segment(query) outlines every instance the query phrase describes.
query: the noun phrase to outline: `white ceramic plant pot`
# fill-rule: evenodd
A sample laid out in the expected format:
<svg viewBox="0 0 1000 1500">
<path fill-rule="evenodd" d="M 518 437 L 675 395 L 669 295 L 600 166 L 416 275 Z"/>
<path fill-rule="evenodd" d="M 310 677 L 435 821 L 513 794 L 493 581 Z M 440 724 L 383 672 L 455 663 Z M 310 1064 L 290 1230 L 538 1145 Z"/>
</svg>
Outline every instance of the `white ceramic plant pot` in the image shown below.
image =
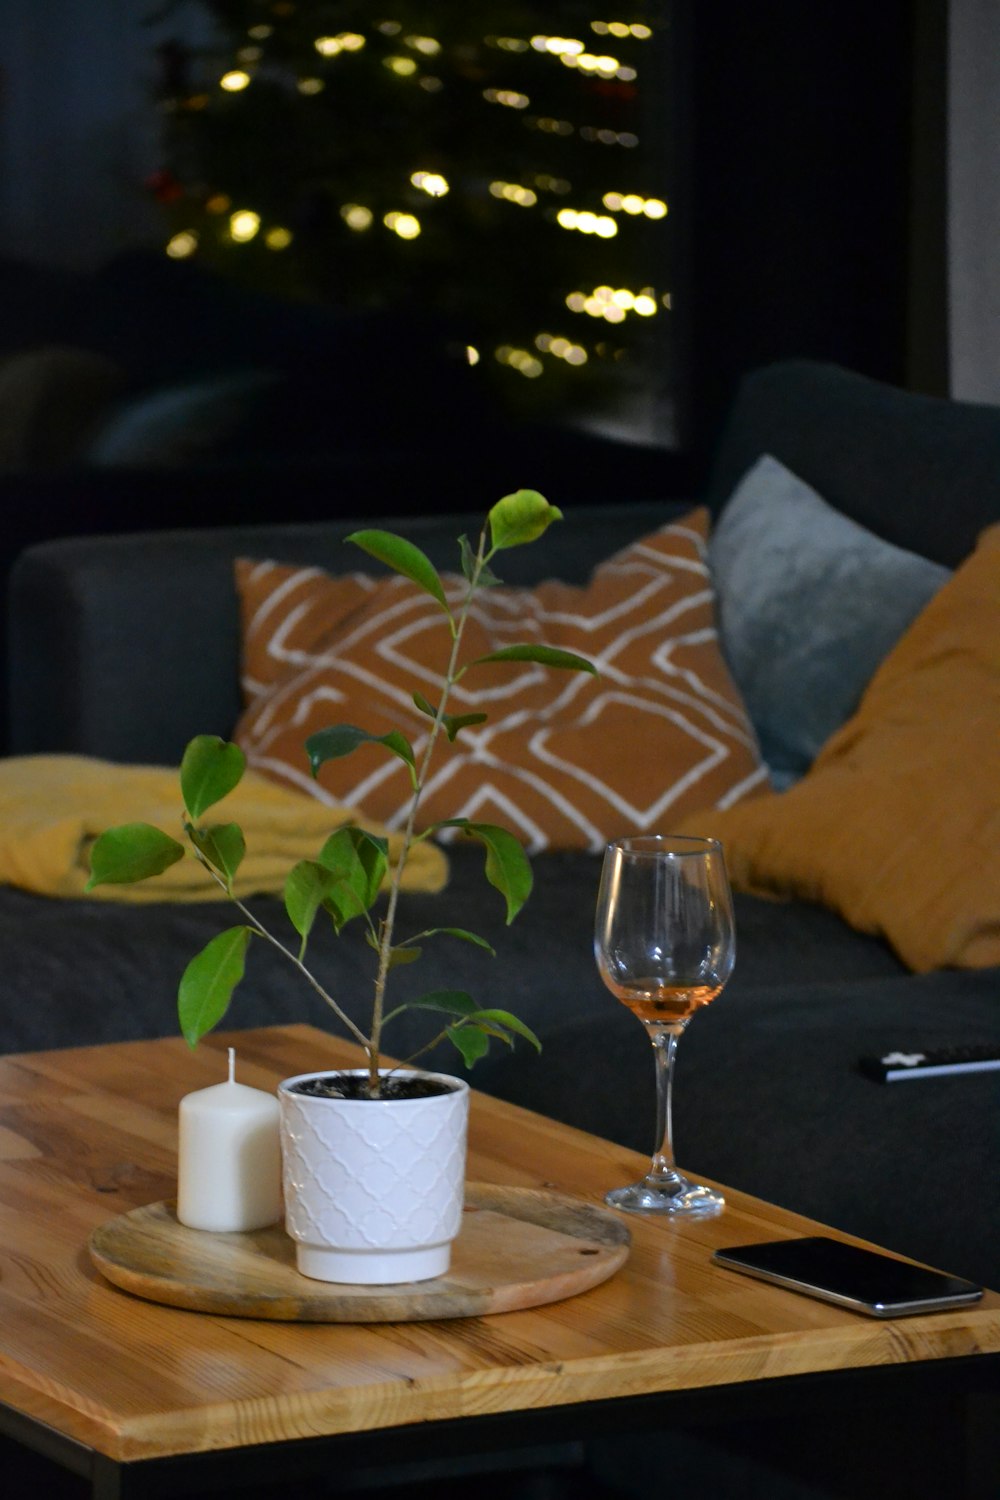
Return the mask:
<svg viewBox="0 0 1000 1500">
<path fill-rule="evenodd" d="M 452 1243 L 460 1230 L 463 1205 L 469 1090 L 465 1081 L 439 1074 L 421 1075 L 447 1085 L 447 1092 L 426 1098 L 382 1100 L 324 1098 L 295 1092 L 295 1085 L 320 1074 L 302 1074 L 279 1084 L 286 1230 L 296 1242 L 297 1267 L 302 1274 L 318 1280 L 355 1284 L 390 1284 L 431 1279 L 448 1271 Z"/>
</svg>

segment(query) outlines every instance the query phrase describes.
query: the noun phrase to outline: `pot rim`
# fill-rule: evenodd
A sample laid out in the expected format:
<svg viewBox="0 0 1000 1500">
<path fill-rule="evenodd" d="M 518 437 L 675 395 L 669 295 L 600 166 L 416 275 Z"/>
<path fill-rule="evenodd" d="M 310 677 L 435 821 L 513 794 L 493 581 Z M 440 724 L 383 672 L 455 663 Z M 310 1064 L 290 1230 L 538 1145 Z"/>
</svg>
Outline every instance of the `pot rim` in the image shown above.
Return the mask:
<svg viewBox="0 0 1000 1500">
<path fill-rule="evenodd" d="M 469 1092 L 470 1086 L 467 1081 L 457 1076 L 424 1069 L 383 1067 L 379 1069 L 379 1077 L 394 1075 L 423 1078 L 444 1084 L 446 1088 L 442 1094 L 411 1099 L 348 1099 L 304 1094 L 297 1091 L 294 1086 L 313 1079 L 341 1076 L 367 1076 L 368 1068 L 330 1068 L 308 1071 L 282 1080 L 277 1087 L 278 1094 L 286 1094 L 298 1100 L 305 1100 L 310 1104 L 365 1108 L 375 1104 L 396 1107 L 408 1107 L 431 1104 L 438 1100 Z"/>
</svg>

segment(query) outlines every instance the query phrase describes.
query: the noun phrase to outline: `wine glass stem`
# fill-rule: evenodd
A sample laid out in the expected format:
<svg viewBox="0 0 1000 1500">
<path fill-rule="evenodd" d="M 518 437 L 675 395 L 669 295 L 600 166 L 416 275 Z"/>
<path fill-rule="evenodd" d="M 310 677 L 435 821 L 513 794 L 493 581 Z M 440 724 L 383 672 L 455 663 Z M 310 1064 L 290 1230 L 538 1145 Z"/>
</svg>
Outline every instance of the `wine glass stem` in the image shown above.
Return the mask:
<svg viewBox="0 0 1000 1500">
<path fill-rule="evenodd" d="M 658 1024 L 647 1027 L 654 1050 L 656 1070 L 656 1093 L 657 1107 L 656 1134 L 657 1148 L 652 1157 L 649 1180 L 674 1182 L 677 1178 L 673 1145 L 672 1118 L 673 1075 L 677 1043 L 684 1029 L 684 1023 Z"/>
</svg>

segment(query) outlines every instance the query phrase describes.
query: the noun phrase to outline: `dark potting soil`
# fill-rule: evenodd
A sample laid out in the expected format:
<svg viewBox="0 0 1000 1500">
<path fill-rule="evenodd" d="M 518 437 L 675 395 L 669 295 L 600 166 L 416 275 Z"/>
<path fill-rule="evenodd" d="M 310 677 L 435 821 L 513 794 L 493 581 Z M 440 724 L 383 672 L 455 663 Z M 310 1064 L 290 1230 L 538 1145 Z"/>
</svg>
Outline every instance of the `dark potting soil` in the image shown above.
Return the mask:
<svg viewBox="0 0 1000 1500">
<path fill-rule="evenodd" d="M 313 1097 L 369 1101 L 372 1097 L 368 1092 L 368 1076 L 331 1073 L 306 1080 L 295 1085 L 292 1092 Z M 381 1079 L 381 1091 L 375 1102 L 390 1100 L 409 1100 L 441 1096 L 453 1091 L 450 1087 L 430 1078 L 410 1075 L 390 1076 Z"/>
</svg>

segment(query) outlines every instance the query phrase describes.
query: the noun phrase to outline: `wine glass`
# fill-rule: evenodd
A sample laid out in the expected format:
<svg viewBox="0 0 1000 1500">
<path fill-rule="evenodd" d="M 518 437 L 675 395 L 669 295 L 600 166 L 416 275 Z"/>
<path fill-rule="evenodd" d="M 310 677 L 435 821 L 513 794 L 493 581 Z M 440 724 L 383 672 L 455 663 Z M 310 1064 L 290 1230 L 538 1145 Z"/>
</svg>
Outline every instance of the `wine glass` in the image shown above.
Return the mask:
<svg viewBox="0 0 1000 1500">
<path fill-rule="evenodd" d="M 705 1215 L 718 1213 L 725 1204 L 720 1193 L 685 1178 L 675 1167 L 672 1138 L 672 1088 L 676 1045 L 694 1013 L 718 996 L 732 972 L 735 958 L 735 930 L 731 895 L 721 844 L 713 839 L 679 836 L 636 836 L 609 843 L 605 855 L 596 912 L 595 957 L 604 984 L 645 1025 L 654 1049 L 657 1085 L 657 1145 L 648 1174 L 636 1184 L 611 1190 L 605 1197 L 608 1205 L 633 1212 Z"/>
</svg>

